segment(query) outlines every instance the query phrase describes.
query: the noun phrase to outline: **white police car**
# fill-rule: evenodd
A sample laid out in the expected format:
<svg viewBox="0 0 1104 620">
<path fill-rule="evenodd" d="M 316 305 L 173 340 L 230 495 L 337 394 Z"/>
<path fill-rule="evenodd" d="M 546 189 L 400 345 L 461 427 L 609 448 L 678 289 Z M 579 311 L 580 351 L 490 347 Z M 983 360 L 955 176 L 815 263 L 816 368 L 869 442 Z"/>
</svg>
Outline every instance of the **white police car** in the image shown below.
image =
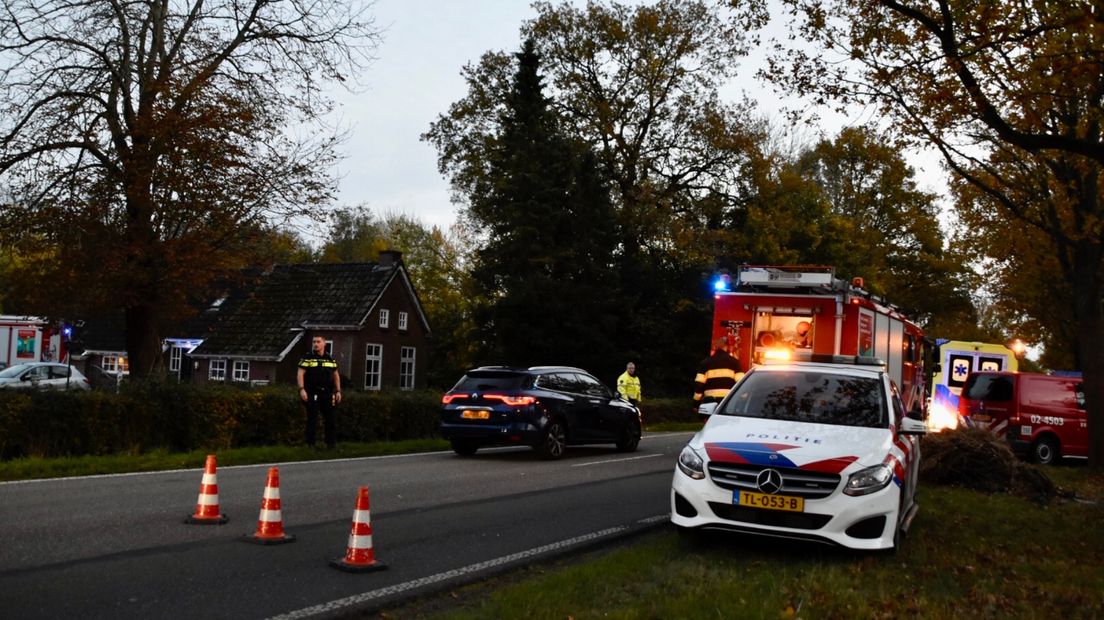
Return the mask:
<svg viewBox="0 0 1104 620">
<path fill-rule="evenodd" d="M 702 405 L 702 413 L 711 413 L 710 419 L 681 452 L 674 474 L 671 495 L 671 521 L 686 530 L 707 528 L 809 540 L 866 550 L 894 549 L 918 508 L 914 500 L 920 456 L 919 438 L 926 430 L 919 411 L 906 415 L 901 398 L 880 359 L 816 355 L 813 362 L 789 362 L 753 367 L 718 405 Z"/>
</svg>

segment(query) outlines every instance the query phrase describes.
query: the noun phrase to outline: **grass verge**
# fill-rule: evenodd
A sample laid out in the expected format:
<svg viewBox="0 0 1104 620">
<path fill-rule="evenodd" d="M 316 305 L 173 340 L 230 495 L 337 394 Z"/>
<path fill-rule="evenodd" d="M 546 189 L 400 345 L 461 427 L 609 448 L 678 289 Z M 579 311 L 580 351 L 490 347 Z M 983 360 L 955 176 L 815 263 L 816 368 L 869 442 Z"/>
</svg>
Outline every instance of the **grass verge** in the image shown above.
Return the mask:
<svg viewBox="0 0 1104 620">
<path fill-rule="evenodd" d="M 499 618 L 555 619 L 734 618 L 762 619 L 813 618 L 1104 618 L 1104 532 L 1102 528 L 1104 477 L 1077 466 L 1049 468 L 1057 484 L 1091 500 L 1061 500 L 1044 507 L 1014 495 L 982 493 L 950 487 L 921 487 L 921 510 L 901 550 L 895 554 L 856 553 L 821 546 L 723 534 L 707 534 L 696 541 L 684 540 L 668 527 L 618 547 L 599 550 L 574 559 L 532 567 L 384 612 L 377 617 L 466 619 Z"/>
<path fill-rule="evenodd" d="M 448 442 L 442 439 L 420 439 L 390 442 L 356 443 L 340 443 L 334 450 L 323 450 L 302 446 L 277 446 L 249 447 L 221 450 L 198 450 L 186 453 L 174 453 L 159 451 L 130 455 L 85 456 L 66 458 L 27 458 L 0 462 L 0 481 L 18 480 L 179 469 L 202 468 L 207 454 L 217 453 L 219 466 L 362 457 L 434 451 L 450 449 Z"/>
</svg>

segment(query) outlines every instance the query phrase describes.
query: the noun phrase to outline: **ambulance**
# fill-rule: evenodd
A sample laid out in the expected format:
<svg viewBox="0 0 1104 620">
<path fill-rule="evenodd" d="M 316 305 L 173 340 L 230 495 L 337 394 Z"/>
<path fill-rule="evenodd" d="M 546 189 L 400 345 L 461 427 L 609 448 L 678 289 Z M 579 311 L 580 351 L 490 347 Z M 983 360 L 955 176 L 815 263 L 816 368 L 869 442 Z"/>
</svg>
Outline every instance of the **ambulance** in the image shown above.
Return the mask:
<svg viewBox="0 0 1104 620">
<path fill-rule="evenodd" d="M 934 358 L 931 397 L 927 419 L 929 431 L 937 432 L 946 429 L 953 429 L 970 422 L 959 414 L 959 398 L 968 376 L 971 372 L 1016 372 L 1018 368 L 1018 358 L 1014 351 L 1002 344 L 946 340 L 937 340 Z"/>
<path fill-rule="evenodd" d="M 714 283 L 714 311 L 711 343 L 724 337 L 729 352 L 740 361 L 742 370 L 746 371 L 767 361 L 808 361 L 815 355 L 841 355 L 884 360 L 889 377 L 898 388 L 907 411 L 925 413 L 927 402 L 924 367 L 929 347 L 921 328 L 907 318 L 896 306 L 864 290 L 863 278 L 838 279 L 832 266 L 757 266 L 745 265 L 740 267 L 734 278 L 728 274 L 720 276 Z"/>
</svg>

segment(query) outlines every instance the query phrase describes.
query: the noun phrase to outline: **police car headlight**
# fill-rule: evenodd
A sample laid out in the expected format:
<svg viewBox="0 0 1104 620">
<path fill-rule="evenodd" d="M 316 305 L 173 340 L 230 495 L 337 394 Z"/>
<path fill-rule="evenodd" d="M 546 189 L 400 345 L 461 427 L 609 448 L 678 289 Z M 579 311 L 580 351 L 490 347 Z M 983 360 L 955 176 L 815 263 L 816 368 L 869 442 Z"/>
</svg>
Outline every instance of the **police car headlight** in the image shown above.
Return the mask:
<svg viewBox="0 0 1104 620">
<path fill-rule="evenodd" d="M 883 464 L 866 468 L 852 474 L 849 478 L 843 492 L 848 495 L 859 496 L 876 492 L 886 487 L 892 480 L 892 470 L 888 465 Z"/>
<path fill-rule="evenodd" d="M 704 461 L 696 451 L 689 446 L 685 446 L 679 456 L 677 463 L 679 470 L 690 478 L 698 480 L 704 479 Z"/>
</svg>

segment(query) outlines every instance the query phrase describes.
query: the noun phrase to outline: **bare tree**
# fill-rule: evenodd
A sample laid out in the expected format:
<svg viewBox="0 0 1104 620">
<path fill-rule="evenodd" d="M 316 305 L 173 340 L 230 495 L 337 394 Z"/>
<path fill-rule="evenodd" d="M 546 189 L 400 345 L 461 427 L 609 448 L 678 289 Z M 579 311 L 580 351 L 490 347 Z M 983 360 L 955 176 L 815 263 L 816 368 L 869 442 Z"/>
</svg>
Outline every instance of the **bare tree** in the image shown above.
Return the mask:
<svg viewBox="0 0 1104 620">
<path fill-rule="evenodd" d="M 379 40 L 366 4 L 351 0 L 4 0 L 0 15 L 0 194 L 10 196 L 0 216 L 0 228 L 16 242 L 49 248 L 36 268 L 26 271 L 41 279 L 42 287 L 65 287 L 68 297 L 125 310 L 131 373 L 141 377 L 157 369 L 162 325 L 216 277 L 248 261 L 253 238 L 275 220 L 315 212 L 334 192 L 329 172 L 340 137 L 337 131 L 311 131 L 333 107 L 323 89 L 334 80 L 354 84 Z"/>
</svg>

